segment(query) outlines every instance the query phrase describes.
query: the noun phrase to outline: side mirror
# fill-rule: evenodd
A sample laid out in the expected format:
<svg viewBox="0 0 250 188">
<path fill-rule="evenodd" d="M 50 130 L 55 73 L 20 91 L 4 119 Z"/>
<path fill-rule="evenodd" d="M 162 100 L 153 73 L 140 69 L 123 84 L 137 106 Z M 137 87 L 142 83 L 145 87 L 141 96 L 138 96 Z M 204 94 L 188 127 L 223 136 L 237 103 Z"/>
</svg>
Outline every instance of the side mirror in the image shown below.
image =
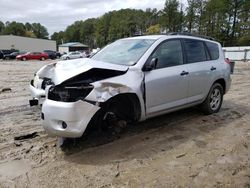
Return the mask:
<svg viewBox="0 0 250 188">
<path fill-rule="evenodd" d="M 150 71 L 156 68 L 158 60 L 158 58 L 153 58 L 151 61 L 147 62 L 146 63 L 143 68 L 142 70 L 145 71 Z"/>
</svg>

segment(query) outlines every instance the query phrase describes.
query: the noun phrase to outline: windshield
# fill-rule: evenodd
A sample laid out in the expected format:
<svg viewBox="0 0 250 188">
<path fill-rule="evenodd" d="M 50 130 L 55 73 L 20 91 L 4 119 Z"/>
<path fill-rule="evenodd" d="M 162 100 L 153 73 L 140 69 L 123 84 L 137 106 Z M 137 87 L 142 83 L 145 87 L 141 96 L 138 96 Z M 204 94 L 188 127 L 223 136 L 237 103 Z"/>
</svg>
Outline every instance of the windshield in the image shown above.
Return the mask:
<svg viewBox="0 0 250 188">
<path fill-rule="evenodd" d="M 107 46 L 92 57 L 92 59 L 109 63 L 116 64 L 125 65 L 129 66 L 130 65 L 134 65 L 146 51 L 154 42 L 156 40 L 150 39 L 127 39 L 125 40 L 119 40 Z"/>
</svg>

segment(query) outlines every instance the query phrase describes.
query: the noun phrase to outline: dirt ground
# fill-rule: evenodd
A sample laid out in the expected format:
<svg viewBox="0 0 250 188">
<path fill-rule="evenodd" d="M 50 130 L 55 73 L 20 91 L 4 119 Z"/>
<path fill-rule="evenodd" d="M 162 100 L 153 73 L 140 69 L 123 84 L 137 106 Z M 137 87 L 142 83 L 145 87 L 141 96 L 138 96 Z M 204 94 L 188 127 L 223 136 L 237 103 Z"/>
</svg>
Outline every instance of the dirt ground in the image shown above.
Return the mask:
<svg viewBox="0 0 250 188">
<path fill-rule="evenodd" d="M 115 187 L 238 187 L 250 187 L 250 63 L 237 63 L 232 78 L 232 86 L 228 94 L 224 98 L 224 103 L 220 112 L 206 117 L 196 108 L 192 108 L 162 116 L 124 128 L 119 134 L 115 134 L 111 131 L 103 132 L 91 132 L 80 139 L 72 140 L 62 149 L 57 146 L 57 139 L 48 137 L 41 126 L 40 117 L 40 109 L 35 107 L 29 107 L 28 102 L 30 98 L 28 87 L 29 82 L 35 71 L 48 62 L 34 61 L 23 62 L 15 61 L 0 61 L 0 187 L 98 187 L 102 188 Z M 32 138 L 18 140 L 18 136 L 34 133 Z M 11 87 L 11 91 L 5 89 Z"/>
</svg>

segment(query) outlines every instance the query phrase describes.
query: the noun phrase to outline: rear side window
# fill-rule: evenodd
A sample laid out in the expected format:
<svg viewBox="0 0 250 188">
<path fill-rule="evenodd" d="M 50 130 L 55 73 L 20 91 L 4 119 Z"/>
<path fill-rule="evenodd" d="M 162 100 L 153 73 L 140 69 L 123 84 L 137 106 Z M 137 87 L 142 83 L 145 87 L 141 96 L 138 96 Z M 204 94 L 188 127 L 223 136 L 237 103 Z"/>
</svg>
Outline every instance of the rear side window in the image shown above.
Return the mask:
<svg viewBox="0 0 250 188">
<path fill-rule="evenodd" d="M 185 49 L 187 58 L 187 63 L 193 63 L 198 62 L 207 61 L 207 57 L 204 44 L 202 41 L 196 40 L 185 39 L 184 42 Z"/>
<path fill-rule="evenodd" d="M 211 58 L 211 60 L 215 60 L 219 58 L 219 49 L 217 44 L 216 43 L 206 42 L 205 42 L 210 54 Z"/>
</svg>

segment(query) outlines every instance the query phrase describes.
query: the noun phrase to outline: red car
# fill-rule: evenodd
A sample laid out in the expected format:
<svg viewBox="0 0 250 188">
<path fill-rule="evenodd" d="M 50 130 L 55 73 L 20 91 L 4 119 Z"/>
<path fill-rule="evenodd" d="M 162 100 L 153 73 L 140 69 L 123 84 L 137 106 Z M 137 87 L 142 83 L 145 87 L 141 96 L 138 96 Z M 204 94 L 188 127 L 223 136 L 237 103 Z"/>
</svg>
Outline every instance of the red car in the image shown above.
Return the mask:
<svg viewBox="0 0 250 188">
<path fill-rule="evenodd" d="M 48 59 L 49 57 L 47 53 L 35 52 L 27 52 L 29 53 L 19 55 L 17 56 L 16 57 L 17 60 L 22 60 L 24 61 L 32 59 L 39 60 L 43 60 L 41 61 Z"/>
</svg>

